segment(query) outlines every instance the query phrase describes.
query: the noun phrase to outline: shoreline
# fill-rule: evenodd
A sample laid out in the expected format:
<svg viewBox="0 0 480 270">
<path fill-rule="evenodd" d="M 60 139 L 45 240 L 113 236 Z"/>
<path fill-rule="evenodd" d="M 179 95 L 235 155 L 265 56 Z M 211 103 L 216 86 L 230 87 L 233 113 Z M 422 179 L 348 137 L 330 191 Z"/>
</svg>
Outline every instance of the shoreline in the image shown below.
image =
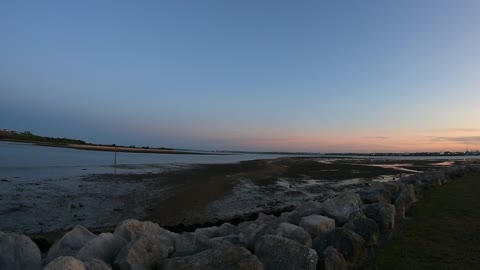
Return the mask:
<svg viewBox="0 0 480 270">
<path fill-rule="evenodd" d="M 444 167 L 430 160 L 404 161 L 398 166 L 399 160 L 369 160 L 314 158 L 277 158 L 279 159 L 245 161 L 237 163 L 192 165 L 178 170 L 133 174 L 94 174 L 86 176 L 55 180 L 49 179 L 42 181 L 35 180 L 28 182 L 11 179 L 0 183 L 2 188 L 0 204 L 0 211 L 5 217 L 0 225 L 3 230 L 14 231 L 31 235 L 46 234 L 57 235 L 71 228 L 73 224 L 79 224 L 98 232 L 111 230 L 113 225 L 122 220 L 130 218 L 152 221 L 173 231 L 188 231 L 226 221 L 235 223 L 251 219 L 260 213 L 280 213 L 304 202 L 313 200 L 322 201 L 343 191 L 356 190 L 369 186 L 373 182 L 387 181 L 411 174 L 404 170 L 423 171 L 435 170 Z M 467 164 L 463 161 L 455 161 L 456 164 Z"/>
<path fill-rule="evenodd" d="M 144 148 L 120 146 L 103 145 L 91 144 L 66 144 L 50 143 L 34 141 L 9 139 L 1 138 L 0 141 L 22 143 L 48 147 L 53 147 L 73 149 L 79 150 L 94 151 L 113 152 L 136 153 L 161 154 L 174 154 L 197 155 L 233 155 L 236 153 L 228 153 L 206 152 L 184 151 L 183 150 L 154 148 Z"/>
</svg>

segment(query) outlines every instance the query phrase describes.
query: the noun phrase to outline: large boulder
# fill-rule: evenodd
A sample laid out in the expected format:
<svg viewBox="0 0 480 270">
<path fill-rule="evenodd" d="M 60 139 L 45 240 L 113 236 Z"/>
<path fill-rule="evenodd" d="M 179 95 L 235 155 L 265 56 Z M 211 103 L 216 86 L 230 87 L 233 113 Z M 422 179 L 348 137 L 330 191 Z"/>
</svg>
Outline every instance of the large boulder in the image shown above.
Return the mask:
<svg viewBox="0 0 480 270">
<path fill-rule="evenodd" d="M 60 256 L 55 259 L 46 265 L 43 269 L 44 270 L 87 270 L 83 262 L 74 258 L 75 257 L 67 256 Z M 29 268 L 24 268 L 27 269 Z"/>
<path fill-rule="evenodd" d="M 372 219 L 368 218 L 356 217 L 345 224 L 343 227 L 352 231 L 356 233 L 361 236 L 364 240 L 367 246 L 372 246 L 377 244 L 380 234 L 379 227 L 376 222 Z"/>
<path fill-rule="evenodd" d="M 182 234 L 175 238 L 175 251 L 172 255 L 172 257 L 179 257 L 192 255 L 215 246 L 215 243 L 210 240 L 206 237 L 202 235 L 187 232 Z"/>
<path fill-rule="evenodd" d="M 312 238 L 313 239 L 320 234 L 326 232 L 333 230 L 335 227 L 335 220 L 324 216 L 318 215 L 310 215 L 312 216 L 307 216 L 302 218 L 300 221 L 299 226 L 303 228 L 307 233 L 309 233 Z"/>
<path fill-rule="evenodd" d="M 291 212 L 290 212 L 284 215 L 290 224 L 291 223 L 297 225 L 300 223 L 301 218 L 312 215 L 321 215 L 323 212 L 323 207 L 322 203 L 314 201 L 310 201 L 299 205 Z"/>
<path fill-rule="evenodd" d="M 42 268 L 41 254 L 39 249 L 35 243 L 27 236 L 13 233 L 6 233 L 0 232 L 0 269 L 17 270 L 29 269 L 30 270 L 37 270 Z"/>
<path fill-rule="evenodd" d="M 116 257 L 122 248 L 126 246 L 128 243 L 125 239 L 117 235 L 110 233 L 102 233 L 85 244 L 77 253 L 75 257 L 81 260 L 87 260 L 93 258 L 101 260 L 108 264 L 112 265 Z"/>
<path fill-rule="evenodd" d="M 363 206 L 363 211 L 366 216 L 367 217 L 373 220 L 377 223 L 379 228 L 381 232 L 386 232 L 393 229 L 395 224 L 395 216 L 396 214 L 394 206 L 390 204 L 378 203 L 371 204 Z"/>
<path fill-rule="evenodd" d="M 193 269 L 212 270 L 222 269 L 243 270 L 263 270 L 264 268 L 262 264 L 256 256 L 252 255 L 249 251 L 244 248 L 226 244 L 224 245 L 219 245 L 205 250 L 193 255 L 182 257 L 171 258 L 165 260 L 158 265 L 156 269 L 165 270 L 189 270 Z"/>
<path fill-rule="evenodd" d="M 276 231 L 275 235 L 281 236 L 292 240 L 298 243 L 307 247 L 311 247 L 312 242 L 312 238 L 307 231 L 306 231 L 301 227 L 289 223 L 283 222 L 281 223 L 280 223 Z"/>
<path fill-rule="evenodd" d="M 226 242 L 235 245 L 235 246 L 244 247 L 244 243 L 241 242 L 239 236 L 237 235 L 228 235 L 219 237 L 209 239 L 214 242 L 222 242 L 220 243 Z"/>
<path fill-rule="evenodd" d="M 276 235 L 284 237 L 292 240 L 302 245 L 310 247 L 312 239 L 308 233 L 304 229 L 300 227 L 286 222 L 278 223 L 274 222 L 262 227 L 262 229 L 258 231 L 245 242 L 246 247 L 250 250 L 253 251 L 257 242 L 265 235 Z"/>
<path fill-rule="evenodd" d="M 224 223 L 220 226 L 218 228 L 218 232 L 220 236 L 234 235 L 238 235 L 239 233 L 239 229 L 235 226 L 230 223 L 226 222 L 227 223 Z"/>
<path fill-rule="evenodd" d="M 364 216 L 361 209 L 363 205 L 359 195 L 353 192 L 343 192 L 336 197 L 326 200 L 323 204 L 323 214 L 334 219 L 335 219 L 337 225 L 341 226 L 346 223 L 350 219 L 357 216 Z"/>
<path fill-rule="evenodd" d="M 317 254 L 314 250 L 299 244 L 292 240 L 280 236 L 268 235 L 264 235 L 255 246 L 255 253 L 256 255 L 264 265 L 266 270 L 293 269 L 308 269 L 315 270 L 318 262 L 318 258 Z"/>
<path fill-rule="evenodd" d="M 395 210 L 396 210 L 395 214 L 395 218 L 397 222 L 399 222 L 405 219 L 405 215 L 410 208 L 418 201 L 413 185 L 409 184 L 404 184 L 401 190 L 397 195 L 394 202 Z"/>
<path fill-rule="evenodd" d="M 83 261 L 84 265 L 86 270 L 112 270 L 111 266 L 100 260 L 94 258 L 90 258 L 90 259 Z"/>
<path fill-rule="evenodd" d="M 125 270 L 132 270 L 153 269 L 153 267 L 164 259 L 168 257 L 169 253 L 168 249 L 162 242 L 162 240 L 154 236 L 148 237 L 143 236 L 127 246 L 122 249 L 117 256 L 113 264 L 116 269 Z"/>
<path fill-rule="evenodd" d="M 319 254 L 319 262 L 317 266 L 317 270 L 345 270 L 347 269 L 347 265 L 345 260 L 342 254 L 336 249 L 332 246 L 328 246 L 323 252 Z"/>
<path fill-rule="evenodd" d="M 364 259 L 366 252 L 365 242 L 362 237 L 348 229 L 344 228 L 337 228 L 331 231 L 320 235 L 313 240 L 312 247 L 319 253 L 323 252 L 328 246 L 332 246 L 338 250 L 344 257 L 347 262 L 350 266 L 357 265 L 360 261 Z"/>
<path fill-rule="evenodd" d="M 198 228 L 193 232 L 196 234 L 202 235 L 208 238 L 220 237 L 219 227 L 215 226 L 211 226 L 213 227 L 199 228 Z"/>
<path fill-rule="evenodd" d="M 358 193 L 361 199 L 363 204 L 382 203 L 386 203 L 390 204 L 392 201 L 392 194 L 387 190 L 383 188 L 373 187 L 366 190 L 360 191 Z"/>
<path fill-rule="evenodd" d="M 141 221 L 130 219 L 121 222 L 115 229 L 114 234 L 119 236 L 123 238 L 129 242 L 133 242 L 143 236 L 151 237 L 149 236 L 155 236 L 163 241 L 161 242 L 168 247 L 170 252 L 172 252 L 174 248 L 174 238 L 178 236 L 178 235 L 160 227 L 158 224 L 152 222 L 146 221 Z"/>
<path fill-rule="evenodd" d="M 95 238 L 95 234 L 92 233 L 81 225 L 76 225 L 72 230 L 63 235 L 60 239 L 55 242 L 49 250 L 46 257 L 45 261 L 49 262 L 55 258 L 61 256 L 74 256 L 86 243 Z"/>
</svg>

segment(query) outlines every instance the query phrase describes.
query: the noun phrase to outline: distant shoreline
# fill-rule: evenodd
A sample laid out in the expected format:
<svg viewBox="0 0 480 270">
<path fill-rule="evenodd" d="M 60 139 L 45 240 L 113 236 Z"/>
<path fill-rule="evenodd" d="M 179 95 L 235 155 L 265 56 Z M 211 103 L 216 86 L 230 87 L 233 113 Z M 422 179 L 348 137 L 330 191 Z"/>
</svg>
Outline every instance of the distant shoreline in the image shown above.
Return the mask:
<svg viewBox="0 0 480 270">
<path fill-rule="evenodd" d="M 184 151 L 172 149 L 146 148 L 131 147 L 119 146 L 106 145 L 84 144 L 63 144 L 42 142 L 25 140 L 18 140 L 14 139 L 0 138 L 0 141 L 16 142 L 21 143 L 28 143 L 40 146 L 55 147 L 75 149 L 79 150 L 94 151 L 116 152 L 133 153 L 139 153 L 162 154 L 177 154 L 200 155 L 230 155 L 230 153 L 199 152 L 191 151 Z"/>
</svg>

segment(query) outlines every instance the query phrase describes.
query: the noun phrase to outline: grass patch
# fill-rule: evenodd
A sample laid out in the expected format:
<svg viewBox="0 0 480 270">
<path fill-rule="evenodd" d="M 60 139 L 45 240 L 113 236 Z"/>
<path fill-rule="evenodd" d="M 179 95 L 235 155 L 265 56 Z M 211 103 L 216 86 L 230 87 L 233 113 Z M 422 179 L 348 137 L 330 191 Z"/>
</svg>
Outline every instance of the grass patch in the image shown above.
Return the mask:
<svg viewBox="0 0 480 270">
<path fill-rule="evenodd" d="M 462 269 L 479 269 L 480 265 L 480 173 L 476 173 L 437 188 L 430 193 L 413 208 L 413 220 L 406 226 L 405 231 L 378 253 L 365 269 L 370 270 L 377 270 L 382 269 L 395 270 Z"/>
</svg>

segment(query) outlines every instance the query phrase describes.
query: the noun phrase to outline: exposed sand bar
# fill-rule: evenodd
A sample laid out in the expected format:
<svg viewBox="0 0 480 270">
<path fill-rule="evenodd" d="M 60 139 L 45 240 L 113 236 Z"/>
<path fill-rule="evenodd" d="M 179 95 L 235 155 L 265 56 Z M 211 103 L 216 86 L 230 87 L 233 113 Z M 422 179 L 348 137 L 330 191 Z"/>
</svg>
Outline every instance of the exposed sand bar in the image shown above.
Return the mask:
<svg viewBox="0 0 480 270">
<path fill-rule="evenodd" d="M 94 145 L 82 144 L 68 144 L 63 147 L 78 149 L 83 150 L 103 151 L 116 152 L 120 152 L 143 153 L 167 154 L 183 154 L 206 155 L 223 155 L 226 153 L 202 152 L 188 151 L 184 151 L 172 149 L 146 148 L 138 148 L 118 146 L 117 147 L 113 146 Z"/>
</svg>

